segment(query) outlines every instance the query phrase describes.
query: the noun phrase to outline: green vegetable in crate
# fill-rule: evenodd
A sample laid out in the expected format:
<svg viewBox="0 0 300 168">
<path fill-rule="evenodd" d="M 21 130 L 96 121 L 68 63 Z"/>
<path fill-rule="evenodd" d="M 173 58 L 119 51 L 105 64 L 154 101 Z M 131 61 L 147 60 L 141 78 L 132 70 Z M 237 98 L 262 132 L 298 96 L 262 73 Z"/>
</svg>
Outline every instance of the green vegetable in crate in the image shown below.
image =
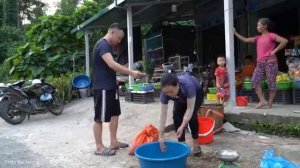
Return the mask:
<svg viewBox="0 0 300 168">
<path fill-rule="evenodd" d="M 154 86 L 156 90 L 160 90 L 161 88 L 161 84 L 159 83 L 155 83 Z"/>
<path fill-rule="evenodd" d="M 288 74 L 286 73 L 282 73 L 284 74 L 277 75 L 276 78 L 276 82 L 287 82 L 291 80 Z"/>
</svg>

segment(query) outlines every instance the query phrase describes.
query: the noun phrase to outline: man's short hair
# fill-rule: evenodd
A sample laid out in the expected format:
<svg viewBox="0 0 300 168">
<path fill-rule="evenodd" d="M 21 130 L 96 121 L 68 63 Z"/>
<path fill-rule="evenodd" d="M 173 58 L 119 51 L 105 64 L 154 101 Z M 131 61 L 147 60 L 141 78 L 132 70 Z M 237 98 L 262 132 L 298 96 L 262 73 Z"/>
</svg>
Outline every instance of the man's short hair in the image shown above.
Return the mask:
<svg viewBox="0 0 300 168">
<path fill-rule="evenodd" d="M 109 29 L 117 29 L 122 30 L 119 23 L 112 23 L 109 27 Z"/>
</svg>

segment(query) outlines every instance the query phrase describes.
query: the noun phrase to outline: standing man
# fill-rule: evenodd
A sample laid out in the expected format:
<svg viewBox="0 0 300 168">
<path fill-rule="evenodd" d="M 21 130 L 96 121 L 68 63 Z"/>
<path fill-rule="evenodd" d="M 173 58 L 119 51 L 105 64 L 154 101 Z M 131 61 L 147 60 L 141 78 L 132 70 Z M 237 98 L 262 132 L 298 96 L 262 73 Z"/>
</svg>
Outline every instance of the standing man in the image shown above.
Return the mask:
<svg viewBox="0 0 300 168">
<path fill-rule="evenodd" d="M 118 23 L 113 23 L 109 28 L 107 34 L 96 43 L 93 52 L 94 61 L 93 64 L 93 89 L 94 99 L 95 115 L 94 119 L 95 123 L 93 128 L 96 145 L 96 150 L 94 154 L 104 156 L 110 156 L 115 155 L 118 149 L 128 147 L 128 144 L 117 141 L 117 132 L 119 115 L 121 114 L 117 83 L 116 76 L 116 72 L 133 76 L 135 78 L 141 78 L 144 74 L 137 71 L 132 71 L 116 62 L 113 57 L 113 47 L 119 44 L 124 36 L 124 31 L 120 28 Z M 109 148 L 105 147 L 102 140 L 102 131 L 104 122 L 109 122 L 110 136 L 111 141 Z"/>
</svg>

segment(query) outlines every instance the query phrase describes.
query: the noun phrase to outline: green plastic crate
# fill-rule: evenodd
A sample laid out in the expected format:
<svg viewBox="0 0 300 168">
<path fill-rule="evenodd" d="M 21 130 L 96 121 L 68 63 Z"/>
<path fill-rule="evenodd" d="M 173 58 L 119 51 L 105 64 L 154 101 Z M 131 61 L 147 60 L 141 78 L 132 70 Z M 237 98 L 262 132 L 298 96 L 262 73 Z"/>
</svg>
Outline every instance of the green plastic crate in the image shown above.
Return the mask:
<svg viewBox="0 0 300 168">
<path fill-rule="evenodd" d="M 129 84 L 127 83 L 125 83 L 125 85 L 126 89 L 130 89 L 134 91 L 143 91 L 142 87 L 148 85 L 150 84 L 148 83 L 136 83 L 131 85 L 131 88 L 129 88 Z"/>
<path fill-rule="evenodd" d="M 125 85 L 126 89 L 132 89 L 134 91 L 140 91 L 141 87 L 142 86 L 144 85 L 141 83 L 132 84 L 131 87 L 132 88 L 129 88 L 129 84 L 127 82 Z"/>
<path fill-rule="evenodd" d="M 244 86 L 243 84 L 245 90 L 248 91 L 252 90 L 252 83 L 250 82 L 244 82 Z M 261 88 L 263 89 L 267 89 L 268 87 L 268 85 L 266 81 L 263 81 L 261 84 Z"/>
<path fill-rule="evenodd" d="M 216 94 L 216 87 L 209 87 L 208 89 L 210 94 Z"/>
<path fill-rule="evenodd" d="M 252 83 L 250 82 L 244 82 L 244 89 L 248 91 L 250 91 L 252 88 Z"/>
<path fill-rule="evenodd" d="M 282 90 L 280 91 L 288 90 L 292 88 L 292 82 L 290 81 L 286 82 L 277 82 L 276 85 L 277 90 Z"/>
</svg>

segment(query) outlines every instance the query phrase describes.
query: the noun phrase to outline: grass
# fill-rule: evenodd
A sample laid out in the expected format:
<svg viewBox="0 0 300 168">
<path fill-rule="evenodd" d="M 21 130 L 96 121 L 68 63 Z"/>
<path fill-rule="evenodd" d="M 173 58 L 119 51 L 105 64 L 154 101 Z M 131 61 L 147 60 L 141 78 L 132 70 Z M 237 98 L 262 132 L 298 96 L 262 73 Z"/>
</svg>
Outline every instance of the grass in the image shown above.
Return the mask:
<svg viewBox="0 0 300 168">
<path fill-rule="evenodd" d="M 253 123 L 248 125 L 241 123 L 234 123 L 234 125 L 242 129 L 246 130 L 255 131 L 259 133 L 263 133 L 273 135 L 283 136 L 288 137 L 293 137 L 300 138 L 300 123 L 294 124 L 282 124 L 278 125 L 274 124 L 268 124 Z"/>
</svg>

